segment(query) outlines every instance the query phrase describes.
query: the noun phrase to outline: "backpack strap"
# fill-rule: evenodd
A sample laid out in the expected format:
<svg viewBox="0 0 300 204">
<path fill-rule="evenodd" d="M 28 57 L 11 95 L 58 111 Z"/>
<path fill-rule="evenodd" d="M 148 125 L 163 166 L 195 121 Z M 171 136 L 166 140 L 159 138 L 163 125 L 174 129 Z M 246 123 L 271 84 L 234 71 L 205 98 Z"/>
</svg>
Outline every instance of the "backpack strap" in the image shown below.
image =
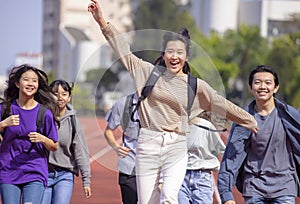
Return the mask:
<svg viewBox="0 0 300 204">
<path fill-rule="evenodd" d="M 123 125 L 122 127 L 123 131 L 124 132 L 128 126 L 131 115 L 133 111 L 132 109 L 133 101 L 134 94 L 131 94 L 127 96 L 125 102 L 124 109 L 122 117 L 122 121 Z"/>
<path fill-rule="evenodd" d="M 215 132 L 226 132 L 227 130 L 227 128 L 219 129 L 212 129 L 208 127 L 201 125 L 197 124 L 193 124 L 196 126 L 200 128 L 204 129 L 208 131 Z"/>
<path fill-rule="evenodd" d="M 147 97 L 148 97 L 153 88 L 156 83 L 158 79 L 163 73 L 166 69 L 165 67 L 156 65 L 153 69 L 145 85 L 142 90 L 141 94 L 137 101 L 137 103 L 133 111 L 132 110 L 131 119 L 134 122 L 139 122 L 139 120 L 138 119 L 134 119 L 134 115 L 135 113 L 138 109 L 140 105 L 141 101 L 142 101 Z"/>
<path fill-rule="evenodd" d="M 41 134 L 45 134 L 45 129 L 43 133 L 42 133 L 41 129 L 43 128 L 45 119 L 46 107 L 42 104 L 41 103 L 38 111 L 38 113 L 36 123 L 36 128 L 37 126 L 36 132 L 40 133 Z M 28 155 L 32 150 L 34 146 L 35 143 L 32 143 L 28 151 L 27 152 Z"/>
<path fill-rule="evenodd" d="M 166 69 L 165 67 L 160 66 L 156 65 L 153 69 L 143 89 L 141 93 L 141 95 L 138 100 L 138 101 L 142 101 L 143 100 L 147 97 L 148 97 L 153 88 L 157 81 L 159 77 L 163 74 Z"/>
<path fill-rule="evenodd" d="M 10 111 L 8 111 L 8 104 L 6 102 L 2 102 L 4 103 L 0 103 L 2 104 L 1 119 L 2 120 L 6 119 L 10 114 Z"/>
<path fill-rule="evenodd" d="M 41 135 L 42 133 L 42 131 L 41 131 L 44 125 L 45 118 L 46 108 L 44 105 L 40 104 L 39 111 L 38 109 L 38 114 L 36 124 L 37 128 L 36 132 L 40 133 Z"/>
<path fill-rule="evenodd" d="M 193 104 L 197 91 L 197 78 L 191 74 L 188 74 L 188 100 L 187 111 L 189 117 L 191 113 L 191 108 Z"/>
<path fill-rule="evenodd" d="M 70 147 L 70 151 L 73 152 L 74 152 L 73 145 L 73 141 L 75 137 L 76 133 L 76 116 L 74 115 L 69 116 L 71 117 L 71 121 L 72 131 L 72 138 Z"/>
<path fill-rule="evenodd" d="M 5 119 L 11 115 L 11 112 L 9 104 L 6 102 L 2 102 L 4 103 L 0 103 L 2 104 L 1 117 L 1 121 L 5 120 Z M 6 128 L 5 128 L 1 131 L 0 132 L 1 136 L 3 137 L 5 133 Z"/>
<path fill-rule="evenodd" d="M 72 140 L 73 142 L 76 132 L 76 120 L 75 115 L 71 115 L 71 119 L 72 133 Z"/>
<path fill-rule="evenodd" d="M 137 104 L 131 115 L 131 120 L 135 122 L 139 122 L 139 120 L 138 119 L 134 119 L 134 114 L 138 109 L 140 105 L 141 101 L 142 101 L 147 97 L 148 97 L 158 79 L 163 73 L 164 72 L 166 68 L 161 66 L 155 66 L 150 75 L 146 83 L 146 84 L 142 90 L 141 95 L 138 99 Z M 197 91 L 197 78 L 191 74 L 188 74 L 188 101 L 187 108 L 188 116 L 190 116 L 191 112 L 191 108 L 193 104 Z"/>
</svg>

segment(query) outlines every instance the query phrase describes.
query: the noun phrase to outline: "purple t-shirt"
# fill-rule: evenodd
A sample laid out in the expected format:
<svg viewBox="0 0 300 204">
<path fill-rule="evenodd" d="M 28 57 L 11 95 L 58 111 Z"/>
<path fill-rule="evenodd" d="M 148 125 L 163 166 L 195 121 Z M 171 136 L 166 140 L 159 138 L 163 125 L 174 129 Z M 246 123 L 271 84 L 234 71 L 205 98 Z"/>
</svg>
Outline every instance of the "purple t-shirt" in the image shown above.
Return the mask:
<svg viewBox="0 0 300 204">
<path fill-rule="evenodd" d="M 33 148 L 29 154 L 28 151 L 32 143 L 30 141 L 28 135 L 31 132 L 36 132 L 36 122 L 40 103 L 34 108 L 30 110 L 25 110 L 19 107 L 15 101 L 11 105 L 12 114 L 18 114 L 20 118 L 20 124 L 17 126 L 6 127 L 5 133 L 3 137 L 3 140 L 0 146 L 0 183 L 11 184 L 20 184 L 28 182 L 37 181 L 42 182 L 46 187 L 47 183 L 48 173 L 48 168 L 46 152 L 47 150 L 41 142 L 35 143 Z M 48 108 L 46 111 L 44 125 L 41 130 L 49 138 L 56 142 L 58 141 L 58 137 L 56 125 L 51 111 Z M 0 106 L 0 114 L 2 111 L 2 106 Z"/>
</svg>

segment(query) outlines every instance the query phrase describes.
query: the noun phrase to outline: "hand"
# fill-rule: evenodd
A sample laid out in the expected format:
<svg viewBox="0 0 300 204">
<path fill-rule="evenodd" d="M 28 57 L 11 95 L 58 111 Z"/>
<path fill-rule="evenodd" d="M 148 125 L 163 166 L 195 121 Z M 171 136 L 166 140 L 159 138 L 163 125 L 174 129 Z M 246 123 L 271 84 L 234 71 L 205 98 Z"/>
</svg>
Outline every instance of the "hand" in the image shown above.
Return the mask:
<svg viewBox="0 0 300 204">
<path fill-rule="evenodd" d="M 256 128 L 252 128 L 251 131 L 256 134 L 257 134 L 258 130 L 258 127 L 254 127 Z"/>
<path fill-rule="evenodd" d="M 44 142 L 44 140 L 45 136 L 44 136 L 39 133 L 35 132 L 31 132 L 27 135 L 29 136 L 29 140 L 34 143 L 40 142 Z"/>
<path fill-rule="evenodd" d="M 15 126 L 19 125 L 20 121 L 19 115 L 12 115 L 8 117 L 3 121 L 6 125 L 5 126 L 5 127 L 10 126 Z"/>
<path fill-rule="evenodd" d="M 129 148 L 122 146 L 117 146 L 119 147 L 115 148 L 116 153 L 117 151 L 118 156 L 123 158 L 127 156 L 131 150 Z"/>
<path fill-rule="evenodd" d="M 88 6 L 88 10 L 93 16 L 93 17 L 98 24 L 99 24 L 101 28 L 104 28 L 107 24 L 108 23 L 104 20 L 103 16 L 102 11 L 99 4 L 97 0 L 91 0 L 91 2 Z"/>
<path fill-rule="evenodd" d="M 251 128 L 251 131 L 256 134 L 257 134 L 258 130 L 258 125 L 256 119 L 255 122 L 256 122 L 254 127 Z"/>
<path fill-rule="evenodd" d="M 91 188 L 89 187 L 84 187 L 84 191 L 86 198 L 87 198 L 91 197 L 92 193 L 91 192 Z"/>
</svg>

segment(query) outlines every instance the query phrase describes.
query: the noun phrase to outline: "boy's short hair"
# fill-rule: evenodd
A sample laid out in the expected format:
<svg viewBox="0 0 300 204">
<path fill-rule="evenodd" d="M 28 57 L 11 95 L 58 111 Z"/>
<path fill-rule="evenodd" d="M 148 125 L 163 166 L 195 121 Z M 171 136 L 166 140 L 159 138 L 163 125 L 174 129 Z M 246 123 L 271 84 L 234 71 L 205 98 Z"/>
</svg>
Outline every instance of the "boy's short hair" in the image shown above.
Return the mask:
<svg viewBox="0 0 300 204">
<path fill-rule="evenodd" d="M 275 86 L 277 87 L 279 84 L 279 79 L 277 73 L 270 67 L 263 65 L 259 65 L 254 69 L 252 70 L 249 76 L 249 80 L 248 83 L 251 88 L 252 88 L 252 84 L 254 77 L 255 74 L 261 72 L 267 72 L 272 74 L 274 78 Z"/>
</svg>

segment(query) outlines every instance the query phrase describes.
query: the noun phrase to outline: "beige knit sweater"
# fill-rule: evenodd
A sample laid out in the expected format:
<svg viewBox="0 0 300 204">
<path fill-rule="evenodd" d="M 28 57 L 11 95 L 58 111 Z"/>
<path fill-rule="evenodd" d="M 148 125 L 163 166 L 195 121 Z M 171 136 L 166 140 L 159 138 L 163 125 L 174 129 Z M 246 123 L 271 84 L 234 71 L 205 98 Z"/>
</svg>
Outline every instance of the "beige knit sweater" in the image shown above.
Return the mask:
<svg viewBox="0 0 300 204">
<path fill-rule="evenodd" d="M 149 96 L 142 102 L 139 110 L 139 114 L 141 123 L 141 127 L 156 131 L 165 131 L 176 132 L 180 134 L 185 134 L 188 130 L 188 122 L 189 118 L 187 114 L 187 85 L 187 75 L 181 76 L 174 75 L 168 72 L 165 72 L 158 80 Z M 211 111 L 215 114 L 228 119 L 247 128 L 251 128 L 256 127 L 256 122 L 252 115 L 249 114 L 245 111 L 220 95 L 208 84 L 204 81 L 198 78 L 197 87 L 197 93 L 191 112 L 191 119 L 197 116 L 204 110 Z M 115 52 L 120 58 L 132 77 L 139 95 L 147 80 L 154 66 L 154 65 L 137 57 L 131 52 L 129 44 L 110 22 L 106 27 L 101 30 L 103 34 Z"/>
</svg>

